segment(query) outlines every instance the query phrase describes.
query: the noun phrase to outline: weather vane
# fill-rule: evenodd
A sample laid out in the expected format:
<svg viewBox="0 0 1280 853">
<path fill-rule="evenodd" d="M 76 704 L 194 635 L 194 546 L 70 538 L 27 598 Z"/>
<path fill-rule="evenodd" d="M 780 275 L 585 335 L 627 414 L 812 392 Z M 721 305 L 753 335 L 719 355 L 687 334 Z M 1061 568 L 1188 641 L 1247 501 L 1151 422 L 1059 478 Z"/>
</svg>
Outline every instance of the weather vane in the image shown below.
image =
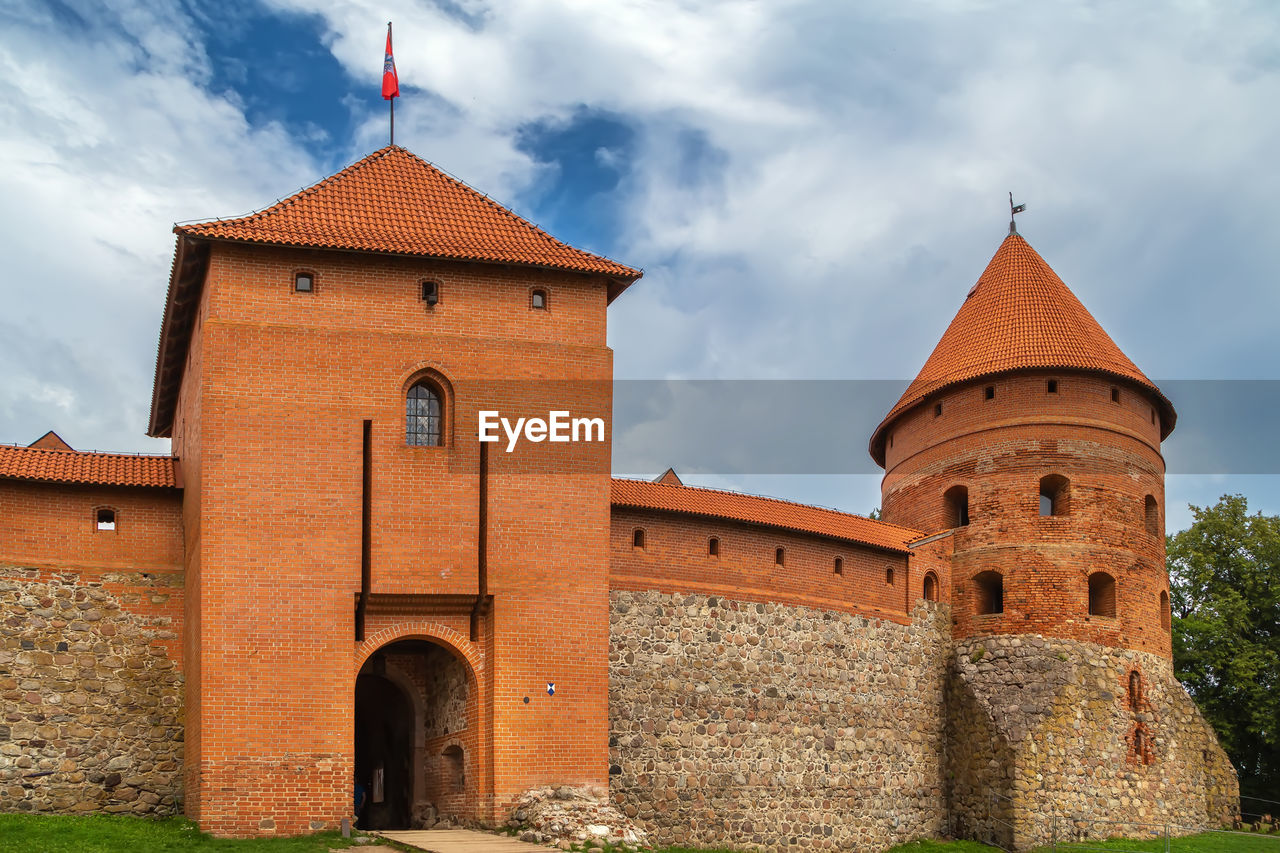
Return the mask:
<svg viewBox="0 0 1280 853">
<path fill-rule="evenodd" d="M 1011 216 L 1009 230 L 1010 234 L 1017 234 L 1015 215 L 1025 211 L 1027 206 L 1026 203 L 1014 205 L 1012 193 L 1010 191 L 1009 198 Z"/>
</svg>

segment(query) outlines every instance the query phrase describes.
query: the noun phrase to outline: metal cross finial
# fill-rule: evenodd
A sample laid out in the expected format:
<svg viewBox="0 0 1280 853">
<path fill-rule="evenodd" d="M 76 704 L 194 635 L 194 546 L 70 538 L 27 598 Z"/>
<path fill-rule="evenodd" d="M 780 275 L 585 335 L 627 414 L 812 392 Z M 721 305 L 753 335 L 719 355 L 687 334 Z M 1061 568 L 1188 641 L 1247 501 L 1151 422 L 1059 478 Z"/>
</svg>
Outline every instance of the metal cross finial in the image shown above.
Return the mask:
<svg viewBox="0 0 1280 853">
<path fill-rule="evenodd" d="M 1025 211 L 1027 206 L 1026 203 L 1014 205 L 1012 193 L 1010 191 L 1009 197 L 1011 216 L 1009 230 L 1010 235 L 1017 233 L 1015 215 Z"/>
</svg>

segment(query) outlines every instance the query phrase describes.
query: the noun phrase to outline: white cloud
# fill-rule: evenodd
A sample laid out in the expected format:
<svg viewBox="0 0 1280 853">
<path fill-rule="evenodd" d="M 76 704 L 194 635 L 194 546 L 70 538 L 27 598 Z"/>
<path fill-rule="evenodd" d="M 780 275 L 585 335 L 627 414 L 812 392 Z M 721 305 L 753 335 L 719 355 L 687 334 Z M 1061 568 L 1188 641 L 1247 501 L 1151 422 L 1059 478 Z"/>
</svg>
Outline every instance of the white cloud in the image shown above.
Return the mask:
<svg viewBox="0 0 1280 853">
<path fill-rule="evenodd" d="M 1270 375 L 1280 358 L 1273 322 L 1280 298 L 1271 283 L 1280 264 L 1280 180 L 1271 162 L 1280 142 L 1279 17 L 1269 4 L 1144 3 L 1103 5 L 919 2 L 879 10 L 832 2 L 725 3 L 684 0 L 461 0 L 451 3 L 270 0 L 275 8 L 322 17 L 327 48 L 371 92 L 348 151 L 351 160 L 385 143 L 385 111 L 376 94 L 386 17 L 394 19 L 396 55 L 404 96 L 397 104 L 397 141 L 524 214 L 536 216 L 534 193 L 547 169 L 519 147 L 518 132 L 528 124 L 566 122 L 584 108 L 615 114 L 637 132 L 628 163 L 615 150 L 595 154 L 621 169 L 622 237 L 605 251 L 650 273 L 618 302 L 609 319 L 619 376 L 908 377 L 919 367 L 1003 234 L 1008 189 L 1030 205 L 1020 228 L 1139 365 L 1155 377 Z M 6 195 L 0 226 L 9 250 L 4 292 L 18 322 L 34 334 L 118 362 L 119 387 L 70 380 L 74 414 L 89 424 L 117 393 L 127 414 L 113 419 L 101 443 L 135 447 L 145 416 L 174 219 L 244 213 L 321 176 L 302 144 L 277 126 L 251 127 L 238 100 L 208 93 L 209 65 L 197 33 L 176 4 L 132 4 L 111 15 L 85 5 L 86 31 L 58 26 L 36 6 L 23 6 L 0 37 L 0 191 Z M 45 368 L 0 342 L 0 352 L 19 374 L 5 393 L 26 401 L 0 409 L 54 421 L 60 410 L 36 397 Z M 4 414 L 0 428 L 15 441 L 58 423 L 28 424 Z"/>
</svg>

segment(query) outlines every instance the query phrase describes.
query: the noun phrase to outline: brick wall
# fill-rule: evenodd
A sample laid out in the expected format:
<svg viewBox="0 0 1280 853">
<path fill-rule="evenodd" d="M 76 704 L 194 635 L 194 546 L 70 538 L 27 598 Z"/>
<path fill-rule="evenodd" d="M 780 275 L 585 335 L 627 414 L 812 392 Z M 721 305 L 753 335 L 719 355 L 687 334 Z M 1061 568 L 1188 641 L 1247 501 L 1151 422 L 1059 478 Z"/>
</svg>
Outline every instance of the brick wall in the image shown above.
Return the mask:
<svg viewBox="0 0 1280 853">
<path fill-rule="evenodd" d="M 183 606 L 179 496 L 176 490 L 64 485 L 0 480 L 0 810 L 169 814 L 182 810 L 183 712 L 182 646 Z M 102 506 L 115 510 L 115 530 L 98 530 L 95 511 Z"/>
<path fill-rule="evenodd" d="M 199 533 L 186 554 L 201 664 L 190 726 L 199 738 L 191 774 L 193 812 L 203 826 L 220 834 L 287 833 L 334 825 L 350 813 L 354 608 L 360 585 L 361 421 L 372 420 L 372 593 L 406 597 L 384 607 L 380 625 L 423 620 L 424 595 L 453 595 L 454 611 L 429 614 L 432 621 L 466 625 L 478 586 L 477 410 L 490 407 L 511 415 L 544 417 L 551 408 L 610 418 L 611 352 L 604 346 L 606 286 L 602 279 L 530 269 L 218 244 L 211 253 L 200 324 L 183 383 L 174 442 L 194 470 L 186 488 Z M 484 816 L 538 783 L 604 783 L 606 772 L 607 598 L 608 442 L 576 445 L 528 444 L 491 454 L 488 592 L 494 597 L 484 616 L 483 726 L 492 739 L 481 751 L 475 801 Z M 403 394 L 417 377 L 430 374 L 447 398 L 444 447 L 406 447 Z M 439 303 L 430 309 L 418 298 L 422 279 L 439 282 Z M 292 292 L 297 270 L 315 273 L 314 293 Z M 529 288 L 548 290 L 550 311 L 530 309 Z M 547 680 L 562 685 L 554 698 L 544 693 Z"/>
</svg>

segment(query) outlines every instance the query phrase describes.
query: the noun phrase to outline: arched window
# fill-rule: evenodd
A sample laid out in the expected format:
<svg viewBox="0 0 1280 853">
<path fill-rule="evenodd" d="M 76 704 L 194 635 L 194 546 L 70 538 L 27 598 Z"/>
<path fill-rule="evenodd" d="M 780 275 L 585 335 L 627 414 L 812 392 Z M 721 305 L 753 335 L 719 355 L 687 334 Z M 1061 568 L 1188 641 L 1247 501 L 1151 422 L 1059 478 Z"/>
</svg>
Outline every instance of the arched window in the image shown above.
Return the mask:
<svg viewBox="0 0 1280 853">
<path fill-rule="evenodd" d="M 1114 578 L 1106 572 L 1095 572 L 1088 577 L 1088 609 L 1089 615 L 1112 617 L 1116 616 L 1116 583 Z"/>
<path fill-rule="evenodd" d="M 431 384 L 420 382 L 410 388 L 406 398 L 406 444 L 413 446 L 438 446 L 442 445 L 443 427 L 443 413 L 441 395 Z"/>
<path fill-rule="evenodd" d="M 1129 672 L 1128 689 L 1128 702 L 1132 711 L 1137 712 L 1141 710 L 1143 689 L 1141 675 L 1136 669 Z"/>
<path fill-rule="evenodd" d="M 709 556 L 717 557 L 720 553 L 720 540 L 716 537 L 710 537 L 708 544 L 708 552 Z"/>
<path fill-rule="evenodd" d="M 894 571 L 893 567 L 886 567 L 885 572 L 885 583 L 888 585 L 892 585 L 894 582 Z"/>
<path fill-rule="evenodd" d="M 936 602 L 938 599 L 938 582 L 936 577 L 933 572 L 927 572 L 924 578 L 923 587 L 923 596 L 927 601 Z"/>
<path fill-rule="evenodd" d="M 969 507 L 967 487 L 960 485 L 956 485 L 948 489 L 944 494 L 944 500 L 947 518 L 946 524 L 950 527 L 957 527 L 969 525 Z"/>
<path fill-rule="evenodd" d="M 837 575 L 843 575 L 843 561 L 842 557 L 835 557 L 834 562 L 833 573 Z"/>
<path fill-rule="evenodd" d="M 974 577 L 978 615 L 982 615 L 1003 613 L 1003 578 L 1000 573 L 993 571 L 985 571 Z"/>
<path fill-rule="evenodd" d="M 775 554 L 775 563 L 780 566 L 785 565 L 785 549 L 781 547 L 777 547 Z"/>
<path fill-rule="evenodd" d="M 1153 536 L 1160 536 L 1159 521 L 1159 511 L 1157 502 L 1153 495 L 1148 494 L 1145 498 L 1144 510 L 1145 514 L 1145 526 L 1148 533 Z"/>
<path fill-rule="evenodd" d="M 1161 626 L 1164 631 L 1169 632 L 1171 628 L 1170 599 L 1167 591 L 1162 590 L 1160 594 L 1160 620 Z"/>
<path fill-rule="evenodd" d="M 1044 516 L 1056 516 L 1069 514 L 1069 481 L 1061 475 L 1053 474 L 1043 477 L 1040 481 L 1040 508 L 1039 515 Z"/>
<path fill-rule="evenodd" d="M 636 528 L 633 532 L 633 547 L 641 549 L 645 548 L 645 531 L 641 528 Z"/>
</svg>

